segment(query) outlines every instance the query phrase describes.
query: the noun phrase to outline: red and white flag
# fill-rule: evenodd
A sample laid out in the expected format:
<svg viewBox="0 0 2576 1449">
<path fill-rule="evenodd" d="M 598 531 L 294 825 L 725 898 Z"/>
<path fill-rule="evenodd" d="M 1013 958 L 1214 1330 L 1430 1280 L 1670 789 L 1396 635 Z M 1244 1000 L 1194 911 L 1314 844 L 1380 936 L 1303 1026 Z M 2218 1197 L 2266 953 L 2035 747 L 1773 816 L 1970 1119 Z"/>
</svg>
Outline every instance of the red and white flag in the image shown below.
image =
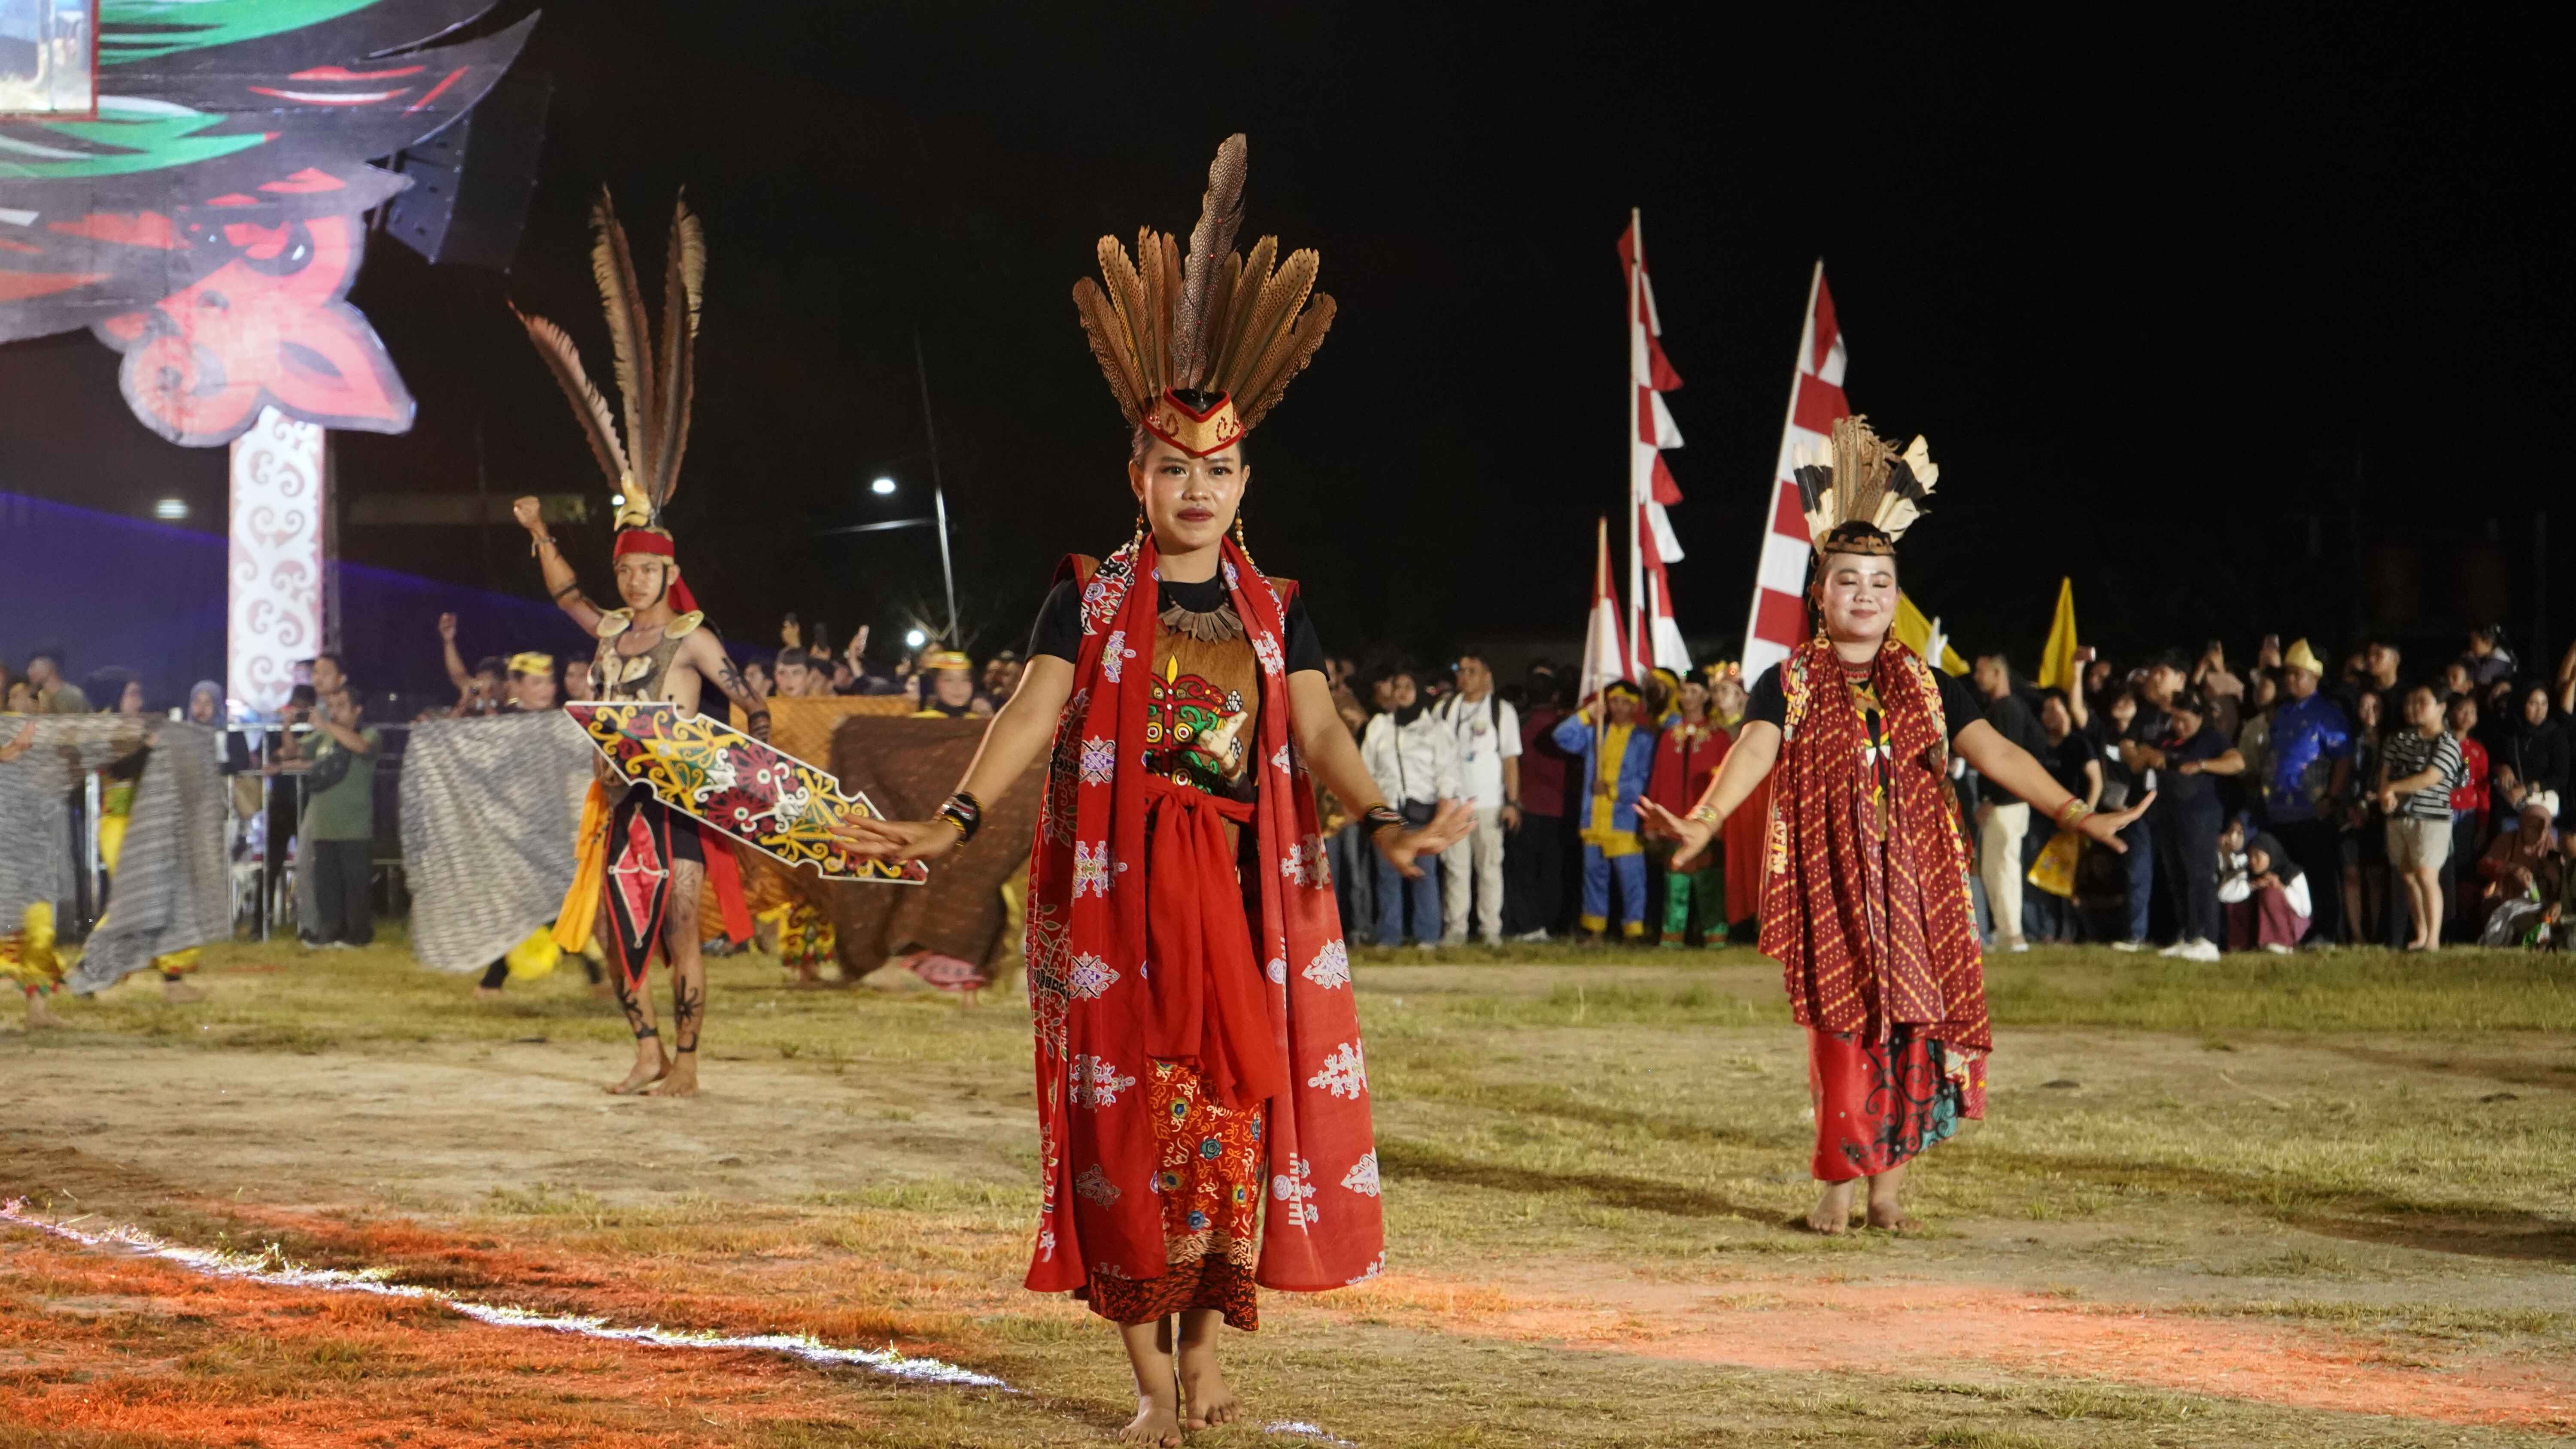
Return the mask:
<svg viewBox="0 0 2576 1449">
<path fill-rule="evenodd" d="M 1629 637 L 1635 650 L 1626 663 L 1633 679 L 1656 665 L 1687 673 L 1691 660 L 1672 616 L 1670 593 L 1663 564 L 1682 561 L 1683 553 L 1665 510 L 1683 498 L 1661 454 L 1684 441 L 1661 395 L 1683 384 L 1661 349 L 1659 319 L 1643 252 L 1640 214 L 1633 208 L 1631 224 L 1618 243 L 1628 287 L 1629 387 L 1633 409 L 1629 439 L 1630 519 Z"/>
<path fill-rule="evenodd" d="M 1643 532 L 1638 540 L 1643 559 L 1644 604 L 1642 610 L 1647 639 L 1637 650 L 1641 674 L 1646 667 L 1664 667 L 1686 676 L 1691 668 L 1688 649 L 1675 617 L 1667 574 L 1652 532 Z"/>
<path fill-rule="evenodd" d="M 1846 353 L 1820 259 L 1815 266 L 1808 309 L 1799 349 L 1748 624 L 1742 669 L 1748 682 L 1784 659 L 1806 636 L 1803 595 L 1812 544 L 1791 470 L 1798 464 L 1815 460 L 1829 446 L 1832 421 L 1852 413 L 1844 389 Z"/>
<path fill-rule="evenodd" d="M 1635 678 L 1621 629 L 1618 598 L 1613 584 L 1606 518 L 1598 524 L 1595 590 L 1586 629 L 1584 654 L 1578 684 L 1578 698 L 1591 700 L 1612 680 Z"/>
</svg>

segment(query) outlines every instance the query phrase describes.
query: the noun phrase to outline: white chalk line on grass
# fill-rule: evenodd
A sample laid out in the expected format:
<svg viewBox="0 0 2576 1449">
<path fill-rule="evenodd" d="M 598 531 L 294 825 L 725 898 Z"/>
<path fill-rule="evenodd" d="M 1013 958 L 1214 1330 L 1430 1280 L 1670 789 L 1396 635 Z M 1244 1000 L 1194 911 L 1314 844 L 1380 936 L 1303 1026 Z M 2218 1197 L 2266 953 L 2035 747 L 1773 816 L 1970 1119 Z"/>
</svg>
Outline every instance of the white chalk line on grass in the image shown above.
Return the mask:
<svg viewBox="0 0 2576 1449">
<path fill-rule="evenodd" d="M 392 1282 L 389 1269 L 325 1269 L 292 1264 L 273 1246 L 258 1254 L 182 1247 L 128 1225 L 93 1233 L 28 1211 L 23 1198 L 0 1202 L 0 1218 L 89 1247 L 121 1249 L 213 1276 L 276 1287 L 352 1293 L 429 1303 L 490 1326 L 559 1332 L 592 1339 L 667 1348 L 768 1352 L 820 1365 L 856 1367 L 904 1381 L 1025 1393 L 1001 1379 L 934 1358 L 907 1355 L 891 1347 L 879 1350 L 832 1346 L 806 1334 L 727 1335 L 714 1332 L 615 1326 L 596 1316 L 553 1314 L 459 1298 L 440 1289 Z M 1341 1447 L 1351 1444 L 1316 1426 L 1294 1420 L 1267 1425 L 1268 1434 L 1308 1438 Z"/>
</svg>

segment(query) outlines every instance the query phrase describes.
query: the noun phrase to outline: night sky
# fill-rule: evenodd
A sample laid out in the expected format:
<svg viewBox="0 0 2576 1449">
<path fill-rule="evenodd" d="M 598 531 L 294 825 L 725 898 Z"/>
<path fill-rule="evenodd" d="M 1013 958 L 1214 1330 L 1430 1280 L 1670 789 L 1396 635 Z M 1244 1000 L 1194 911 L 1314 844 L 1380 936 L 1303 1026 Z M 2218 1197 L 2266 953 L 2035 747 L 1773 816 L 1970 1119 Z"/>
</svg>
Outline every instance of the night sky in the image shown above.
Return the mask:
<svg viewBox="0 0 2576 1449">
<path fill-rule="evenodd" d="M 343 436 L 339 479 L 348 492 L 474 488 L 477 435 L 495 492 L 604 491 L 566 408 L 503 305 L 505 297 L 567 325 L 605 377 L 606 340 L 588 279 L 584 214 L 593 187 L 610 183 L 642 253 L 656 258 L 675 187 L 705 214 L 711 254 L 695 431 L 673 521 L 692 582 L 728 638 L 771 641 L 781 611 L 889 632 L 939 612 L 937 559 L 927 530 L 817 539 L 816 530 L 927 511 L 915 334 L 927 359 L 955 529 L 960 611 L 979 653 L 1022 635 L 1059 554 L 1107 552 L 1128 533 L 1122 429 L 1068 297 L 1100 234 L 1189 227 L 1216 142 L 1250 134 L 1246 232 L 1318 249 L 1341 316 L 1313 367 L 1254 440 L 1249 543 L 1265 568 L 1302 579 L 1328 646 L 1387 645 L 1432 658 L 1462 642 L 1580 627 L 1595 518 L 1622 506 L 1628 409 L 1615 238 L 1638 205 L 1680 390 L 1676 594 L 1686 633 L 1730 655 L 1741 631 L 1812 261 L 1823 256 L 1851 351 L 1851 395 L 1887 432 L 1928 434 L 1944 473 L 1934 512 L 1907 541 L 1906 586 L 1966 646 L 2035 654 L 2060 574 L 2072 574 L 2087 636 L 2118 650 L 2280 629 L 2342 638 L 2367 625 L 2445 645 L 2479 611 L 2534 627 L 2533 511 L 2558 498 L 2570 376 L 2560 73 L 2495 19 L 2354 20 L 2340 9 L 2078 32 L 1889 9 L 1799 9 L 1796 30 L 1706 20 L 1710 9 L 1298 7 L 659 4 L 550 6 L 521 65 L 558 87 L 536 200 L 511 275 L 442 266 L 379 240 L 356 291 L 421 403 L 407 437 Z M 221 457 L 158 444 L 115 399 L 113 353 L 78 335 L 1 348 L 0 486 L 130 512 L 173 490 L 220 518 Z M 344 557 L 522 593 L 538 590 L 523 543 L 495 530 L 350 528 Z M 574 553 L 594 591 L 607 588 L 604 528 Z M 2576 509 L 2560 507 L 2551 552 L 2564 570 Z M 880 471 L 907 485 L 893 501 L 866 494 Z"/>
</svg>

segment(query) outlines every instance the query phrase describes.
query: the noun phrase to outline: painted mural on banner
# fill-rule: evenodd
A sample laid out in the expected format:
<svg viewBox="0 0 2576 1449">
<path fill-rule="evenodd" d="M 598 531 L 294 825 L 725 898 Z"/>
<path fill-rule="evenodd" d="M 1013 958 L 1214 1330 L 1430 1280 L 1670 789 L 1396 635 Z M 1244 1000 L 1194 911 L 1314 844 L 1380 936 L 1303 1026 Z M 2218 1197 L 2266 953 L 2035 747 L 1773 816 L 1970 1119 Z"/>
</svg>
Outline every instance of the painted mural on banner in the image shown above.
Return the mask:
<svg viewBox="0 0 2576 1449">
<path fill-rule="evenodd" d="M 411 425 L 415 404 L 371 324 L 344 299 L 364 256 L 364 213 L 407 187 L 405 178 L 367 163 L 418 143 L 460 119 L 508 70 L 538 18 L 440 45 L 486 12 L 492 0 L 96 0 L 94 114 L 0 118 L 0 343 L 84 328 L 121 354 L 120 389 L 140 422 L 185 446 L 227 445 L 269 409 L 322 428 L 401 433 Z M 0 8 L 51 5 L 55 0 L 0 0 Z"/>
</svg>

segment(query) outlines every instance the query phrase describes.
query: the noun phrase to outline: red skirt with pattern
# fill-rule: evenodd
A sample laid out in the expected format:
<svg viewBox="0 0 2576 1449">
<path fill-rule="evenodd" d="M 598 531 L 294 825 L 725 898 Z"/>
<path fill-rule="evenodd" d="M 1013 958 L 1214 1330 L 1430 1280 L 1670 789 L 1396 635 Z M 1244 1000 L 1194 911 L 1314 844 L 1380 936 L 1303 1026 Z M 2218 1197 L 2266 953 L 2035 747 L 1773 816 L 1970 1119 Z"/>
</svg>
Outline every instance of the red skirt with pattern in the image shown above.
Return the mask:
<svg viewBox="0 0 2576 1449">
<path fill-rule="evenodd" d="M 1887 1042 L 1874 1042 L 1856 1034 L 1809 1029 L 1811 1089 L 1818 1135 L 1811 1173 L 1818 1181 L 1837 1182 L 1879 1175 L 1954 1134 L 1961 1119 L 1981 1119 L 1984 1105 L 1983 1059 L 1953 1052 L 1912 1026 L 1899 1024 Z"/>
<path fill-rule="evenodd" d="M 1078 1293 L 1099 1316 L 1124 1324 L 1146 1323 L 1186 1310 L 1215 1309 L 1231 1327 L 1253 1332 L 1258 1320 L 1254 1278 L 1259 1254 L 1258 1218 L 1266 1153 L 1263 1107 L 1230 1112 L 1210 1099 L 1196 1070 L 1178 1063 L 1155 1059 L 1150 1068 L 1149 1101 L 1157 1139 L 1159 1168 L 1154 1181 L 1166 1237 L 1166 1273 L 1151 1279 L 1092 1277 Z"/>
</svg>

